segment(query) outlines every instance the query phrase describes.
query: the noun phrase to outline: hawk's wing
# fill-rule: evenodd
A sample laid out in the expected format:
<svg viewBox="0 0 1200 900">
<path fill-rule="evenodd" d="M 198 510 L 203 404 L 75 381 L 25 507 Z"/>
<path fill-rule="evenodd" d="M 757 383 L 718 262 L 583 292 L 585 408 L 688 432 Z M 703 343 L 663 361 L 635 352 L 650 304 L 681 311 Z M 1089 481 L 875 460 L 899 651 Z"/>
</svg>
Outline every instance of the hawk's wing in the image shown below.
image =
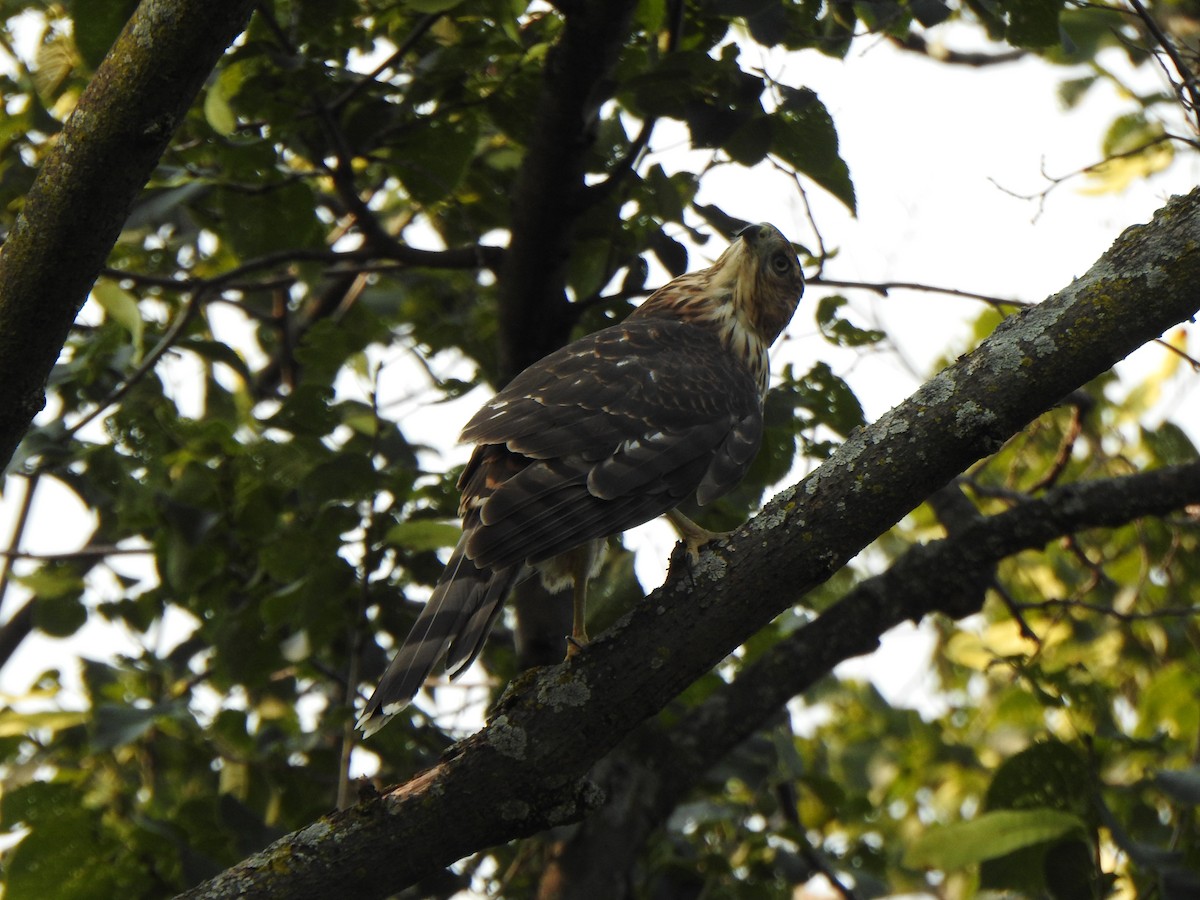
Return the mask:
<svg viewBox="0 0 1200 900">
<path fill-rule="evenodd" d="M 669 511 L 694 492 L 702 504 L 722 495 L 740 480 L 758 448 L 762 429 L 761 403 L 754 379 L 709 331 L 675 319 L 647 317 L 629 320 L 578 340 L 524 371 L 474 416 L 463 431 L 462 439 L 479 445 L 461 479 L 467 556 L 480 566 L 496 569 L 545 560 L 589 540 L 620 532 Z"/>
</svg>

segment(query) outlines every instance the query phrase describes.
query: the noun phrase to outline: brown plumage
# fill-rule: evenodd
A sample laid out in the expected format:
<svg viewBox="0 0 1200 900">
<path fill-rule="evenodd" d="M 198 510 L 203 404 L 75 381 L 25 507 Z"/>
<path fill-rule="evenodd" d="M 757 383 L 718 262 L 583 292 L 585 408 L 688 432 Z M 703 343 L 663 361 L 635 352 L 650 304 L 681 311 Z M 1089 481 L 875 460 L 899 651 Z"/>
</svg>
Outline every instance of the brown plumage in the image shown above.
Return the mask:
<svg viewBox="0 0 1200 900">
<path fill-rule="evenodd" d="M 703 505 L 724 494 L 741 479 L 757 451 L 762 433 L 762 404 L 769 378 L 768 349 L 790 320 L 803 290 L 803 278 L 793 246 L 770 224 L 746 227 L 711 267 L 679 277 L 654 293 L 623 322 L 575 341 L 524 370 L 469 421 L 461 437 L 477 447 L 459 481 L 463 533 L 433 594 L 365 707 L 357 725 L 369 736 L 407 705 L 444 654 L 452 677 L 467 668 L 479 653 L 512 585 L 538 571 L 551 591 L 575 584 L 575 642 L 584 641 L 583 601 L 586 582 L 599 562 L 603 539 L 668 512 L 692 494 Z M 704 531 L 687 531 L 690 545 L 703 542 Z M 679 515 L 676 524 L 695 529 Z"/>
</svg>

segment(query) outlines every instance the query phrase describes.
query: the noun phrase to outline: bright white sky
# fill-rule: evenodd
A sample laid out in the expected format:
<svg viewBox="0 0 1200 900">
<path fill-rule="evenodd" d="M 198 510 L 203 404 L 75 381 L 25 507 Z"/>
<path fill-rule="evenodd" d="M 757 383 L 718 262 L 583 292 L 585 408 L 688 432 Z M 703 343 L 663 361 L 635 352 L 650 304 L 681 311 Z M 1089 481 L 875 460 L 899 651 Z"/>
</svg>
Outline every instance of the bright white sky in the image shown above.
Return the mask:
<svg viewBox="0 0 1200 900">
<path fill-rule="evenodd" d="M 1059 81 L 1082 72 L 1050 67 L 1036 59 L 984 70 L 950 68 L 892 48 L 888 43 L 863 41 L 845 62 L 809 53 L 751 61 L 786 83 L 814 88 L 833 115 L 860 202 L 857 220 L 815 186 L 809 193 L 826 246 L 841 252 L 826 268 L 826 277 L 860 281 L 910 281 L 1038 302 L 1084 272 L 1126 226 L 1147 221 L 1169 194 L 1184 192 L 1200 181 L 1200 161 L 1196 156 L 1118 196 L 1080 196 L 1081 178 L 1051 192 L 1040 218 L 1037 205 L 1004 192 L 1034 193 L 1048 186 L 1041 173 L 1066 174 L 1098 160 L 1101 135 L 1123 106 L 1108 87 L 1094 88 L 1080 108 L 1064 115 L 1054 93 Z M 979 304 L 930 294 L 894 292 L 887 300 L 857 293 L 850 299 L 863 325 L 878 320 L 893 338 L 906 365 L 890 354 L 858 356 L 836 351 L 817 336 L 809 302 L 803 305 L 774 359 L 795 361 L 802 372 L 815 359 L 824 359 L 852 383 L 872 420 L 913 391 L 939 356 L 958 350 Z M 749 174 L 726 167 L 707 176 L 699 198 L 747 220 L 773 222 L 796 241 L 816 246 L 807 218 L 789 182 L 764 167 Z M 56 664 L 69 670 L 76 654 L 106 655 L 132 645 L 129 638 L 96 623 L 66 642 L 33 635 L 0 674 L 0 693 L 22 696 L 39 673 Z M 847 664 L 842 671 L 872 674 L 892 702 L 936 709 L 924 685 L 928 643 L 906 630 L 867 661 Z M 64 490 L 45 483 L 21 549 L 45 554 L 78 548 L 90 530 L 89 515 Z M 426 408 L 396 407 L 409 439 L 437 444 L 456 431 L 485 397 L 479 392 L 457 404 Z M 674 537 L 664 525 L 654 523 L 638 530 L 640 576 L 647 588 L 659 584 Z M 670 169 L 694 166 L 666 126 L 655 136 L 661 162 Z M 0 540 L 7 546 L 20 489 L 0 500 Z M 934 34 L 960 50 L 976 38 L 971 29 L 941 29 Z M 1188 394 L 1195 410 L 1195 375 L 1171 401 L 1178 420 Z M 1135 363 L 1146 368 L 1161 366 L 1163 350 L 1141 350 Z M 412 375 L 397 366 L 393 397 L 408 393 Z M 1141 89 L 1160 86 L 1159 75 L 1148 67 L 1137 75 Z M 20 606 L 21 591 L 10 588 L 3 616 Z M 1104 63 L 1123 72 L 1122 57 L 1114 53 Z M 462 460 L 461 451 L 449 450 L 445 465 Z M 97 587 L 109 594 L 116 588 L 97 578 Z M 178 626 L 163 640 L 179 640 Z M 1194 332 L 1189 352 L 1200 352 Z"/>
</svg>

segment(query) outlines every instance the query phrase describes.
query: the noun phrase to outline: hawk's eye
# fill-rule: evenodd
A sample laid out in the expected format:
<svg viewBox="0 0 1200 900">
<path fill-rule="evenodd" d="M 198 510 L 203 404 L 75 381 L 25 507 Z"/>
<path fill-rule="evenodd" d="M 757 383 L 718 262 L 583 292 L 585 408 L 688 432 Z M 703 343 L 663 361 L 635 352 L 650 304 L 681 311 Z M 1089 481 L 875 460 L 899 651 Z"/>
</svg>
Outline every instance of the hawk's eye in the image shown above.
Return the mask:
<svg viewBox="0 0 1200 900">
<path fill-rule="evenodd" d="M 773 270 L 776 274 L 786 274 L 790 270 L 792 263 L 788 256 L 781 252 L 774 255 L 771 259 L 770 263 Z"/>
</svg>

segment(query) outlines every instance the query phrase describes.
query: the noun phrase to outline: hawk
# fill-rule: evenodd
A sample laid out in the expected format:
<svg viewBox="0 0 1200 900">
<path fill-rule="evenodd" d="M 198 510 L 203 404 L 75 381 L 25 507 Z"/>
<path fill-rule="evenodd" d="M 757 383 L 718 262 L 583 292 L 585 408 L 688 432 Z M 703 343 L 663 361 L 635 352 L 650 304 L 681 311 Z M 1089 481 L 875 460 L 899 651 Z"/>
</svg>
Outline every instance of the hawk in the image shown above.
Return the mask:
<svg viewBox="0 0 1200 900">
<path fill-rule="evenodd" d="M 661 515 L 669 515 L 693 553 L 713 536 L 673 509 L 692 494 L 701 506 L 723 495 L 742 478 L 761 444 L 763 400 L 770 380 L 768 349 L 792 318 L 805 284 L 794 247 L 773 225 L 763 223 L 745 227 L 711 267 L 678 277 L 658 290 L 622 322 L 576 340 L 521 372 L 467 423 L 460 438 L 476 447 L 458 483 L 463 532 L 435 589 L 356 723 L 368 737 L 408 704 L 444 655 L 452 678 L 467 668 L 480 652 L 512 586 L 537 571 L 551 592 L 574 586 L 574 623 L 567 655 L 585 641 L 584 612 L 586 584 L 600 563 L 604 539 Z"/>
</svg>

